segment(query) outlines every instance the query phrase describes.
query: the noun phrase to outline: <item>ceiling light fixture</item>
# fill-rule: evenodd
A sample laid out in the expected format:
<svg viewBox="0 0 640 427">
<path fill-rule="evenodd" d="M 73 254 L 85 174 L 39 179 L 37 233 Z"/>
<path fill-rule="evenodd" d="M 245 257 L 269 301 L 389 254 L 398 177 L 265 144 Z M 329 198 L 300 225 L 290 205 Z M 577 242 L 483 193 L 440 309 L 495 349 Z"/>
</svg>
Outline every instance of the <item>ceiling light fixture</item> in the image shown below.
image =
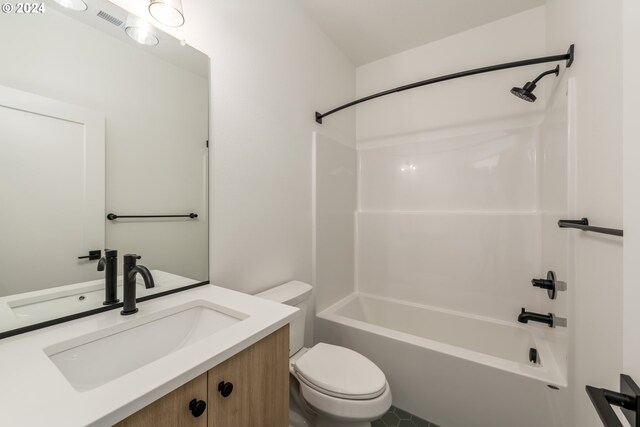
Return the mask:
<svg viewBox="0 0 640 427">
<path fill-rule="evenodd" d="M 126 34 L 132 39 L 141 44 L 149 46 L 154 46 L 158 44 L 159 40 L 155 34 L 153 28 L 150 24 L 135 17 L 129 16 L 125 29 Z"/>
<path fill-rule="evenodd" d="M 76 11 L 86 11 L 88 7 L 86 3 L 82 0 L 53 0 L 57 3 L 66 8 Z"/>
<path fill-rule="evenodd" d="M 182 0 L 150 0 L 149 9 L 151 16 L 163 25 L 170 27 L 179 27 L 183 25 L 185 21 L 182 6 Z"/>
</svg>

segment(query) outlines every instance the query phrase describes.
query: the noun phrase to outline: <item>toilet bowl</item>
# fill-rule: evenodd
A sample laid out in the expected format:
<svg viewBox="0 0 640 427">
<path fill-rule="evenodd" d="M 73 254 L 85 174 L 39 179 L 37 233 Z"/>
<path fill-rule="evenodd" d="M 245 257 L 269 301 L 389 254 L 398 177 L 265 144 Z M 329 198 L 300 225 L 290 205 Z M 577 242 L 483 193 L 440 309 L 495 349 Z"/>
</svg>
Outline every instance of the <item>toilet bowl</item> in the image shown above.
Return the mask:
<svg viewBox="0 0 640 427">
<path fill-rule="evenodd" d="M 391 391 L 384 374 L 375 364 L 364 356 L 348 348 L 323 343 L 319 343 L 309 349 L 303 347 L 307 301 L 312 289 L 310 285 L 302 282 L 294 281 L 275 287 L 255 296 L 301 308 L 302 314 L 290 324 L 290 369 L 291 407 L 290 420 L 292 427 L 370 427 L 370 422 L 382 416 L 391 405 L 392 399 Z"/>
</svg>

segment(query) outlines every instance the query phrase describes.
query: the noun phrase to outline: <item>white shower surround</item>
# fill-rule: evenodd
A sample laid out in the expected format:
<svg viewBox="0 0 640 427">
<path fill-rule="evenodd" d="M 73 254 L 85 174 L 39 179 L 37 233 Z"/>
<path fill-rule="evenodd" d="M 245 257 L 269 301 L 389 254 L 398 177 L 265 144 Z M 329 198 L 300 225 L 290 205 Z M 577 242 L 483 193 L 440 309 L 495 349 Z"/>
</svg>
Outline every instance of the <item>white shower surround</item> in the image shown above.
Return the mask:
<svg viewBox="0 0 640 427">
<path fill-rule="evenodd" d="M 567 85 L 543 81 L 538 102 L 530 105 L 510 95 L 508 90 L 546 68 L 528 67 L 418 90 L 357 106 L 357 207 L 355 211 L 355 280 L 351 295 L 345 295 L 350 283 L 347 270 L 326 261 L 338 243 L 316 241 L 316 292 L 323 304 L 317 305 L 316 341 L 345 345 L 369 357 L 383 369 L 394 391 L 394 405 L 446 427 L 546 425 L 556 427 L 572 426 L 571 316 L 569 298 L 573 284 L 567 233 L 558 230 L 555 221 L 574 212 L 569 207 L 571 156 L 568 143 Z M 544 6 L 365 66 L 357 69 L 358 96 L 431 75 L 454 71 L 451 66 L 477 66 L 522 57 L 547 55 L 544 38 Z M 351 205 L 325 191 L 316 200 L 315 213 L 325 221 L 316 223 L 316 232 L 323 234 L 346 221 Z M 555 270 L 560 280 L 568 280 L 570 289 L 551 302 L 545 292 L 531 286 L 531 278 L 545 276 L 547 270 Z M 552 328 L 533 323 L 522 325 L 516 321 L 520 309 L 569 317 L 569 328 Z M 326 177 L 338 160 L 316 162 L 316 190 L 355 185 L 347 175 L 339 183 Z M 541 351 L 542 370 L 527 365 L 529 344 Z M 327 283 L 325 271 L 344 272 Z M 330 149 L 320 144 L 315 150 Z M 472 90 L 472 99 L 464 98 Z"/>
<path fill-rule="evenodd" d="M 383 369 L 394 392 L 394 405 L 444 426 L 570 426 L 568 399 L 570 394 L 567 356 L 568 330 L 531 323 L 523 326 L 516 321 L 520 308 L 565 316 L 567 300 L 563 292 L 555 302 L 529 283 L 533 277 L 542 276 L 550 264 L 543 250 L 562 253 L 562 241 L 544 239 L 557 234 L 547 217 L 561 215 L 565 191 L 548 201 L 549 187 L 566 181 L 566 140 L 566 102 L 559 103 L 555 124 L 543 123 L 534 115 L 525 127 L 507 121 L 491 123 L 493 130 L 463 132 L 461 127 L 456 136 L 358 149 L 359 208 L 356 214 L 356 292 L 318 314 L 317 340 L 348 346 L 370 358 Z M 537 348 L 544 366 L 534 368 L 527 362 L 529 348 Z M 554 264 L 564 280 L 567 269 Z M 458 402 L 472 402 L 462 410 Z"/>
<path fill-rule="evenodd" d="M 357 291 L 410 301 L 513 322 L 523 306 L 532 309 L 547 295 L 530 285 L 530 280 L 540 273 L 541 245 L 540 213 L 538 209 L 538 168 L 539 126 L 532 125 L 522 128 L 491 131 L 447 138 L 359 150 L 359 209 L 357 213 Z"/>
<path fill-rule="evenodd" d="M 519 308 L 567 316 L 567 293 L 561 293 L 556 301 L 549 300 L 546 293 L 530 285 L 531 278 L 543 275 L 550 259 L 542 251 L 563 252 L 562 236 L 549 221 L 566 210 L 566 187 L 559 186 L 553 195 L 548 189 L 567 181 L 567 102 L 556 102 L 552 123 L 533 115 L 525 126 L 508 121 L 490 123 L 495 129 L 464 133 L 461 127 L 455 136 L 358 149 L 359 207 L 355 214 L 356 274 L 354 293 L 345 296 L 348 285 L 337 286 L 339 276 L 345 284 L 350 280 L 348 270 L 333 269 L 333 278 L 325 274 L 335 262 L 327 263 L 327 254 L 336 253 L 331 241 L 317 240 L 318 264 L 317 293 L 323 304 L 318 306 L 315 340 L 349 347 L 372 359 L 385 373 L 394 393 L 394 405 L 446 427 L 491 426 L 571 426 L 569 407 L 568 329 L 516 323 Z M 326 189 L 352 186 L 352 175 L 336 174 L 338 161 L 352 156 L 347 146 L 336 152 L 336 145 L 325 139 L 316 146 L 316 189 L 319 232 L 324 235 L 349 217 L 348 199 L 340 200 Z M 530 347 L 538 349 L 543 367 L 532 367 L 527 360 Z M 564 280 L 567 267 L 553 266 Z M 558 255 L 556 261 L 567 260 Z"/>
<path fill-rule="evenodd" d="M 359 209 L 356 214 L 356 277 L 355 296 L 348 297 L 362 306 L 362 312 L 341 310 L 339 304 L 352 304 L 346 299 L 319 314 L 318 339 L 349 346 L 371 358 L 384 371 L 394 391 L 394 404 L 442 426 L 571 426 L 568 349 L 569 328 L 551 328 L 533 323 L 523 325 L 516 322 L 521 306 L 531 311 L 567 316 L 567 294 L 562 292 L 554 302 L 529 282 L 534 277 L 542 277 L 548 268 L 557 271 L 561 280 L 567 280 L 566 255 L 562 255 L 566 242 L 550 219 L 567 214 L 567 102 L 563 96 L 558 102 L 554 102 L 553 120 L 540 121 L 533 115 L 524 127 L 507 120 L 486 125 L 495 129 L 465 133 L 461 127 L 456 136 L 359 149 Z M 532 370 L 527 361 L 529 344 L 539 350 L 544 368 Z M 456 402 L 474 402 L 461 410 Z M 515 353 L 520 359 L 504 357 Z M 524 337 L 532 333 L 529 343 Z"/>
</svg>

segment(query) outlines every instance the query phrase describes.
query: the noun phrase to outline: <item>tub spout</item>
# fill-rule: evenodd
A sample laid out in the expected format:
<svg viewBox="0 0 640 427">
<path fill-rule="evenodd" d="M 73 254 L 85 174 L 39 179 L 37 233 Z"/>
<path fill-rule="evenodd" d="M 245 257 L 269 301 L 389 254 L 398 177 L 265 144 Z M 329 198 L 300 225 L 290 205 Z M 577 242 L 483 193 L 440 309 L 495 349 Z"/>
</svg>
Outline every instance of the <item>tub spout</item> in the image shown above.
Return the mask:
<svg viewBox="0 0 640 427">
<path fill-rule="evenodd" d="M 566 319 L 562 318 L 557 318 L 553 313 L 543 314 L 531 312 L 527 312 L 525 308 L 521 308 L 521 312 L 518 316 L 517 320 L 521 323 L 527 323 L 531 321 L 547 324 L 549 327 L 553 327 L 560 326 L 566 327 Z"/>
</svg>

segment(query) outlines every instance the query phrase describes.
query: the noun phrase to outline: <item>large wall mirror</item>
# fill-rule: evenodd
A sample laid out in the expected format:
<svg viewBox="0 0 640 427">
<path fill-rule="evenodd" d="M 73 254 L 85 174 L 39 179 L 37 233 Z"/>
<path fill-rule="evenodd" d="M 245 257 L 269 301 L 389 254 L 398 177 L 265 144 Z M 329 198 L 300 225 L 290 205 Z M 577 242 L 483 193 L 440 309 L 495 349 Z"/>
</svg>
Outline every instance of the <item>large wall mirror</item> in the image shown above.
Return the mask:
<svg viewBox="0 0 640 427">
<path fill-rule="evenodd" d="M 0 48 L 4 58 L 0 71 L 0 297 L 0 337 L 82 313 L 118 307 L 105 305 L 104 271 L 98 271 L 99 259 L 105 255 L 105 248 L 118 251 L 118 274 L 122 274 L 122 256 L 131 253 L 142 256 L 138 264 L 148 267 L 155 280 L 155 287 L 147 289 L 139 277 L 137 296 L 142 299 L 208 282 L 208 180 L 209 60 L 206 55 L 164 33 L 105 0 L 84 0 L 87 10 L 72 10 L 48 0 L 42 13 L 3 13 L 0 17 Z M 121 306 L 122 292 L 120 276 L 118 294 Z"/>
</svg>

